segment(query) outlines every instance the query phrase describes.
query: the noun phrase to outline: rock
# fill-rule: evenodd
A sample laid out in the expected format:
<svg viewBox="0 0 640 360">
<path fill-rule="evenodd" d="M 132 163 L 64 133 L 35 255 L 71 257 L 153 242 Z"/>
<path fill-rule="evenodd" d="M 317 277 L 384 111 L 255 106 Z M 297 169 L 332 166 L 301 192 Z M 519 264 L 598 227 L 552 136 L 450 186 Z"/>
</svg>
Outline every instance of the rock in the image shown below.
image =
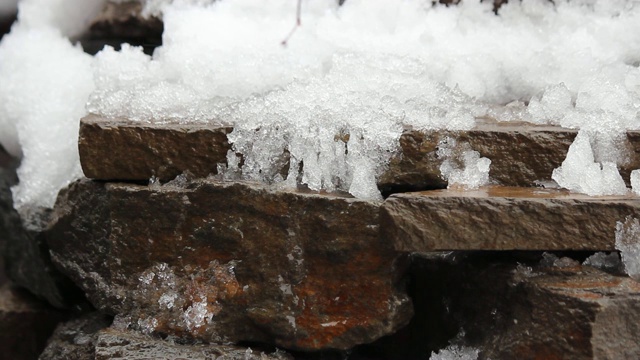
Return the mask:
<svg viewBox="0 0 640 360">
<path fill-rule="evenodd" d="M 64 314 L 36 300 L 28 293 L 9 284 L 5 284 L 0 289 L 0 357 L 13 360 L 36 359 L 44 347 L 48 338 L 53 331 L 57 323 L 64 319 Z"/>
<path fill-rule="evenodd" d="M 10 188 L 18 182 L 16 170 L 20 162 L 7 156 L 0 155 L 0 194 L 0 247 L 6 270 L 6 275 L 18 286 L 26 288 L 32 293 L 46 300 L 52 305 L 59 308 L 65 308 L 82 301 L 82 296 L 70 280 L 61 274 L 52 264 L 42 229 L 33 227 L 27 229 L 23 225 L 20 216 L 13 207 L 12 193 Z M 49 215 L 49 211 L 42 211 L 42 222 L 46 223 Z"/>
<path fill-rule="evenodd" d="M 640 284 L 627 277 L 610 274 L 588 266 L 545 267 L 538 265 L 529 266 L 504 263 L 481 263 L 475 260 L 465 259 L 466 265 L 459 266 L 457 270 L 444 275 L 448 284 L 454 284 L 444 296 L 448 301 L 450 320 L 457 322 L 463 331 L 456 340 L 458 344 L 480 349 L 480 359 L 634 359 L 640 357 L 640 344 L 637 339 L 640 332 Z"/>
<path fill-rule="evenodd" d="M 109 45 L 115 48 L 119 48 L 121 44 L 126 43 L 135 46 L 142 46 L 146 54 L 152 54 L 153 50 L 162 44 L 163 22 L 159 19 L 155 17 L 143 17 L 141 13 L 142 9 L 142 5 L 140 1 L 126 1 L 117 3 L 113 2 L 106 2 L 104 9 L 92 22 L 87 33 L 82 38 L 80 42 L 86 52 L 94 54 L 101 50 L 105 45 Z"/>
<path fill-rule="evenodd" d="M 627 196 L 591 197 L 555 189 L 488 187 L 473 191 L 439 190 L 412 193 L 394 194 L 385 201 L 381 208 L 381 231 L 384 237 L 395 243 L 396 250 L 412 252 L 459 250 L 576 250 L 609 251 L 615 250 L 615 238 L 616 222 L 624 220 L 627 215 L 640 216 L 640 198 Z"/>
<path fill-rule="evenodd" d="M 91 115 L 82 119 L 79 140 L 79 148 L 82 167 L 86 177 L 105 180 L 127 180 L 148 181 L 153 175 L 163 181 L 168 181 L 185 172 L 189 172 L 195 176 L 202 177 L 217 173 L 217 163 L 226 163 L 227 152 L 230 148 L 226 136 L 233 128 L 226 126 L 205 124 L 191 125 L 169 124 L 156 124 L 105 119 Z"/>
<path fill-rule="evenodd" d="M 112 323 L 112 318 L 96 312 L 92 312 L 75 319 L 66 322 L 58 326 L 49 340 L 45 349 L 40 356 L 38 360 L 94 360 L 96 355 L 96 346 L 99 331 L 108 327 Z"/>
<path fill-rule="evenodd" d="M 61 194 L 57 202 L 54 223 L 48 237 L 53 259 L 85 292 L 95 306 L 129 323 L 131 327 L 150 333 L 164 334 L 216 343 L 245 341 L 268 343 L 294 350 L 346 349 L 371 341 L 393 332 L 408 322 L 411 315 L 411 304 L 398 281 L 403 268 L 402 255 L 393 251 L 391 243 L 378 236 L 379 203 L 338 196 L 271 190 L 262 185 L 198 180 L 179 187 L 172 184 L 149 186 L 122 184 L 105 184 L 87 181 L 78 182 Z"/>
<path fill-rule="evenodd" d="M 109 328 L 101 331 L 98 335 L 95 360 L 113 360 L 117 359 L 138 360 L 154 359 L 161 360 L 186 359 L 195 360 L 207 360 L 211 359 L 222 360 L 289 360 L 294 358 L 282 351 L 277 351 L 269 354 L 247 348 L 224 345 L 207 345 L 203 344 L 185 345 L 154 338 L 130 331 Z"/>
<path fill-rule="evenodd" d="M 385 193 L 412 190 L 443 188 L 447 185 L 440 172 L 440 166 L 443 160 L 436 155 L 440 141 L 454 139 L 458 151 L 470 149 L 478 151 L 481 156 L 491 159 L 490 179 L 493 183 L 508 186 L 528 186 L 551 181 L 552 170 L 560 166 L 576 134 L 576 130 L 526 124 L 497 123 L 479 119 L 475 129 L 467 131 L 448 131 L 444 130 L 420 131 L 407 129 L 400 139 L 400 150 L 390 163 L 387 171 L 379 179 L 378 186 Z M 154 174 L 163 181 L 167 181 L 188 170 L 199 178 L 215 172 L 217 163 L 226 163 L 226 153 L 230 148 L 225 135 L 232 130 L 229 126 L 200 124 L 183 125 L 175 124 L 153 124 L 120 120 L 109 120 L 93 115 L 81 120 L 79 148 L 82 166 L 86 177 L 103 180 L 114 180 L 147 181 Z M 626 145 L 631 155 L 628 163 L 620 165 L 623 178 L 628 184 L 630 171 L 640 166 L 640 132 L 628 132 Z"/>
</svg>

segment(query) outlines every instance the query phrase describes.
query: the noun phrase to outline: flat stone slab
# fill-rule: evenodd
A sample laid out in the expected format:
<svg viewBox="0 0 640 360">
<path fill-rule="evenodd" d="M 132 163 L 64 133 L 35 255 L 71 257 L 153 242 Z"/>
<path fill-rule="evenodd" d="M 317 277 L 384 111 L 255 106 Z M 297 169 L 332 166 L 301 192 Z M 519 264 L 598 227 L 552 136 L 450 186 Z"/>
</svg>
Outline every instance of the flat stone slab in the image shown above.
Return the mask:
<svg viewBox="0 0 640 360">
<path fill-rule="evenodd" d="M 381 206 L 381 231 L 383 236 L 393 242 L 397 251 L 422 252 L 458 250 L 575 250 L 614 251 L 616 222 L 625 220 L 627 216 L 640 217 L 640 198 L 633 195 L 623 196 L 591 197 L 555 189 L 494 187 L 488 187 L 472 191 L 442 190 L 397 194 L 390 196 Z"/>
<path fill-rule="evenodd" d="M 136 122 L 124 120 L 108 120 L 91 115 L 82 119 L 79 137 L 79 149 L 81 162 L 84 174 L 89 178 L 104 180 L 148 181 L 153 175 L 164 181 L 168 181 L 185 172 L 189 172 L 198 178 L 217 173 L 217 163 L 226 163 L 227 152 L 230 148 L 226 134 L 232 131 L 231 127 L 218 125 L 204 124 L 183 125 L 179 124 L 156 124 Z"/>
<path fill-rule="evenodd" d="M 88 298 L 98 309 L 128 320 L 133 328 L 147 333 L 164 334 L 216 343 L 246 341 L 270 343 L 286 348 L 299 350 L 348 349 L 392 333 L 407 323 L 412 313 L 411 303 L 400 282 L 403 255 L 394 251 L 391 243 L 379 237 L 379 203 L 338 196 L 274 190 L 258 184 L 220 182 L 202 179 L 177 186 L 173 183 L 151 186 L 83 181 L 74 184 L 59 196 L 52 225 L 47 234 L 53 261 L 84 290 Z"/>
<path fill-rule="evenodd" d="M 443 160 L 437 156 L 438 145 L 443 141 L 455 139 L 455 149 L 462 151 L 471 149 L 492 160 L 490 179 L 497 184 L 513 186 L 532 186 L 538 181 L 549 181 L 554 168 L 560 166 L 577 133 L 576 130 L 526 124 L 497 123 L 479 119 L 476 128 L 466 131 L 426 131 L 406 130 L 400 140 L 400 150 L 391 161 L 387 172 L 380 177 L 378 184 L 382 190 L 439 188 L 446 187 L 446 182 L 441 176 L 439 168 Z M 79 145 L 81 162 L 85 175 L 90 178 L 104 180 L 146 181 L 153 175 L 166 182 L 183 172 L 188 171 L 200 178 L 216 172 L 217 163 L 226 163 L 226 153 L 230 148 L 225 135 L 231 131 L 232 127 L 213 124 L 194 124 L 190 125 L 141 123 L 120 119 L 106 119 L 93 114 L 81 120 Z M 640 158 L 631 151 L 633 155 L 629 163 L 622 167 L 622 174 L 628 183 L 630 170 L 640 167 Z M 628 133 L 629 143 L 640 150 L 640 136 L 635 133 Z"/>
</svg>

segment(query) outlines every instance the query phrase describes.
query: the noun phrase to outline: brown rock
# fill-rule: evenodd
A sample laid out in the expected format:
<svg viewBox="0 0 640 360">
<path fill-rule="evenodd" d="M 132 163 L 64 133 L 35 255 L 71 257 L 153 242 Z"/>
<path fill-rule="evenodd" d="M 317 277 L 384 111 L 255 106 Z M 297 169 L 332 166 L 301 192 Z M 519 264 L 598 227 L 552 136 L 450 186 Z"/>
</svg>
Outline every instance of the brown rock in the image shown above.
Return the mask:
<svg viewBox="0 0 640 360">
<path fill-rule="evenodd" d="M 116 120 L 108 120 L 91 115 L 82 119 L 79 140 L 79 148 L 82 167 L 86 177 L 105 180 L 129 180 L 148 181 L 153 175 L 164 181 L 170 180 L 184 172 L 189 172 L 198 178 L 217 173 L 217 163 L 226 163 L 226 155 L 230 147 L 225 136 L 233 129 L 219 125 L 205 125 L 155 124 Z"/>
<path fill-rule="evenodd" d="M 526 188 L 488 187 L 473 191 L 439 190 L 391 195 L 381 207 L 381 230 L 384 237 L 395 243 L 396 249 L 400 251 L 421 252 L 449 250 L 580 250 L 608 251 L 614 250 L 616 222 L 624 220 L 627 215 L 640 216 L 640 198 L 628 196 L 593 197 L 577 194 L 571 194 L 563 190 Z"/>
<path fill-rule="evenodd" d="M 481 350 L 480 359 L 634 359 L 640 357 L 640 344 L 637 339 L 640 332 L 640 284 L 627 277 L 612 275 L 597 269 L 580 265 L 557 267 L 499 265 L 494 264 L 486 266 L 467 266 L 451 306 L 453 316 L 459 320 L 464 333 L 460 340 L 463 344 Z"/>
<path fill-rule="evenodd" d="M 463 131 L 451 131 L 441 130 L 424 132 L 412 130 L 406 131 L 400 139 L 401 153 L 391 161 L 388 172 L 383 175 L 379 182 L 379 186 L 403 186 L 419 188 L 446 187 L 446 182 L 441 178 L 439 168 L 442 162 L 436 154 L 440 142 L 447 139 L 455 139 L 457 148 L 462 150 L 471 149 L 479 152 L 481 156 L 491 159 L 490 181 L 507 186 L 532 186 L 539 181 L 549 181 L 554 168 L 560 166 L 578 131 L 548 126 L 539 126 L 523 123 L 514 124 L 506 123 L 496 123 L 478 118 L 477 126 L 473 130 Z"/>
<path fill-rule="evenodd" d="M 77 183 L 61 195 L 56 206 L 56 221 L 49 233 L 53 259 L 86 293 L 95 306 L 121 318 L 128 318 L 134 327 L 144 331 L 215 342 L 258 341 L 299 350 L 346 349 L 358 344 L 367 343 L 396 330 L 407 322 L 411 314 L 411 306 L 406 294 L 399 290 L 397 263 L 400 254 L 393 251 L 392 244 L 378 236 L 378 203 L 328 195 L 308 194 L 292 191 L 274 191 L 260 185 L 199 180 L 178 188 L 170 185 L 152 187 L 120 184 L 102 184 L 85 181 Z"/>
<path fill-rule="evenodd" d="M 120 44 L 125 43 L 137 46 L 142 46 L 144 50 L 147 54 L 151 54 L 156 47 L 162 45 L 163 22 L 159 19 L 155 17 L 143 17 L 141 13 L 142 11 L 142 5 L 140 1 L 129 1 L 117 3 L 111 2 L 106 2 L 104 9 L 92 22 L 87 32 L 81 40 L 84 49 L 88 52 L 94 54 L 101 50 L 106 44 L 114 47 L 119 48 Z"/>
<path fill-rule="evenodd" d="M 0 356 L 4 359 L 13 359 L 17 360 L 28 359 L 37 359 L 40 353 L 44 348 L 47 340 L 53 331 L 57 323 L 63 320 L 65 315 L 38 301 L 29 294 L 9 284 L 5 284 L 0 289 Z"/>
</svg>

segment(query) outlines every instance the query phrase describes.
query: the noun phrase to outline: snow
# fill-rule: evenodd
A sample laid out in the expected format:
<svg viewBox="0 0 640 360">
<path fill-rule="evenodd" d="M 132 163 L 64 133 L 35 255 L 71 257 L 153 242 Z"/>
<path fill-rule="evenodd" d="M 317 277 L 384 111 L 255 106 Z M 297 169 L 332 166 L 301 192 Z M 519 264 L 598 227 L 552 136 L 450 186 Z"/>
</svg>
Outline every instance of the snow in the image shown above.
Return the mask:
<svg viewBox="0 0 640 360">
<path fill-rule="evenodd" d="M 615 236 L 615 247 L 620 253 L 625 272 L 631 277 L 637 281 L 640 281 L 640 222 L 637 218 L 627 217 L 624 222 L 622 221 L 617 222 Z"/>
<path fill-rule="evenodd" d="M 67 40 L 79 35 L 103 4 L 103 0 L 25 0 L 20 3 L 19 23 L 0 46 L 0 143 L 14 155 L 24 157 L 16 197 L 16 208 L 52 207 L 57 191 L 80 175 L 75 144 L 78 119 L 87 111 L 105 116 L 155 122 L 227 122 L 235 124 L 228 169 L 221 166 L 227 179 L 242 178 L 290 187 L 301 184 L 318 191 L 345 191 L 363 199 L 381 199 L 375 183 L 398 148 L 398 139 L 404 128 L 461 130 L 473 128 L 477 116 L 488 116 L 511 121 L 521 120 L 582 129 L 564 164 L 552 174 L 561 187 L 591 195 L 622 194 L 627 191 L 616 168 L 628 161 L 620 139 L 626 130 L 639 129 L 640 83 L 640 7 L 636 0 L 513 1 L 501 7 L 499 16 L 493 15 L 491 2 L 465 1 L 457 6 L 432 6 L 430 1 L 349 0 L 340 8 L 335 0 L 303 1 L 302 24 L 284 48 L 280 44 L 295 22 L 296 0 L 272 0 L 267 7 L 261 1 L 145 0 L 144 14 L 164 17 L 163 45 L 150 57 L 137 48 L 124 46 L 120 52 L 107 48 L 92 59 Z M 446 165 L 441 172 L 455 184 L 470 188 L 486 183 L 490 159 L 484 159 L 469 148 L 458 167 Z M 236 152 L 243 155 L 244 165 L 240 167 Z"/>
<path fill-rule="evenodd" d="M 594 254 L 587 258 L 582 264 L 609 271 L 614 271 L 618 270 L 621 266 L 621 260 L 619 254 L 616 252 L 612 252 L 608 254 L 604 252 L 597 252 Z"/>
</svg>

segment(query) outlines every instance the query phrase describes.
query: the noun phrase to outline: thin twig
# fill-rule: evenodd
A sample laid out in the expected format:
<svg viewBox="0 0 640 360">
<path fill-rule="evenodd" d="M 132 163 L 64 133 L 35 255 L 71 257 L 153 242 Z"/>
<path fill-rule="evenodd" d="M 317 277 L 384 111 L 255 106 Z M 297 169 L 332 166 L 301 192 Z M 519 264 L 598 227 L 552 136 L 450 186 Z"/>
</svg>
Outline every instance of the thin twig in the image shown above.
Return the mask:
<svg viewBox="0 0 640 360">
<path fill-rule="evenodd" d="M 291 37 L 295 32 L 297 28 L 301 26 L 301 1 L 303 0 L 298 0 L 297 2 L 296 23 L 293 28 L 283 41 L 281 43 L 282 46 L 286 46 L 288 42 Z"/>
</svg>

